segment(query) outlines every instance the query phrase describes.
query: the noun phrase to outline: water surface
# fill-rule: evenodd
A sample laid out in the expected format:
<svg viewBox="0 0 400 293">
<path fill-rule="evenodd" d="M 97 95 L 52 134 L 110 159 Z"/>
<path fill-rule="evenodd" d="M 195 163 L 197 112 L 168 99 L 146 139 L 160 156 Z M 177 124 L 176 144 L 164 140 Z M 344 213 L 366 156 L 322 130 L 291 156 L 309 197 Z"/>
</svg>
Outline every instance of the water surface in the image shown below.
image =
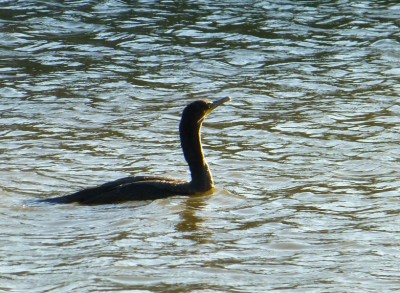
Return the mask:
<svg viewBox="0 0 400 293">
<path fill-rule="evenodd" d="M 400 32 L 400 5 L 394 1 L 81 1 L 1 1 L 0 9 L 0 292 L 97 292 L 101 291 L 184 292 L 385 292 L 399 289 L 399 181 L 400 103 L 399 96 Z M 181 179 L 189 176 L 180 148 L 177 129 L 182 108 L 191 101 L 203 98 L 216 99 L 230 95 L 234 99 L 209 116 L 203 128 L 204 148 L 218 189 L 212 196 L 176 197 L 148 202 L 101 206 L 53 205 L 36 204 L 34 200 L 59 195 L 133 174 L 166 175 Z"/>
</svg>

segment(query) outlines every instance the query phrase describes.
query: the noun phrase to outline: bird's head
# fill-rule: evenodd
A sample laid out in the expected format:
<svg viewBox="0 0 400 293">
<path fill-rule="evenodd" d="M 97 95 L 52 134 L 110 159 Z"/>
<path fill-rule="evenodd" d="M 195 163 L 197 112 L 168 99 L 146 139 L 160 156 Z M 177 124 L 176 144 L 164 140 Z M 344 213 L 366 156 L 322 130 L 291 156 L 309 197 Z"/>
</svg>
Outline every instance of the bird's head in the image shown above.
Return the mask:
<svg viewBox="0 0 400 293">
<path fill-rule="evenodd" d="M 208 100 L 200 100 L 190 103 L 184 110 L 182 116 L 184 118 L 194 122 L 197 124 L 201 124 L 208 115 L 215 109 L 219 106 L 229 101 L 231 101 L 231 97 L 227 97 L 223 98 L 213 102 Z"/>
</svg>

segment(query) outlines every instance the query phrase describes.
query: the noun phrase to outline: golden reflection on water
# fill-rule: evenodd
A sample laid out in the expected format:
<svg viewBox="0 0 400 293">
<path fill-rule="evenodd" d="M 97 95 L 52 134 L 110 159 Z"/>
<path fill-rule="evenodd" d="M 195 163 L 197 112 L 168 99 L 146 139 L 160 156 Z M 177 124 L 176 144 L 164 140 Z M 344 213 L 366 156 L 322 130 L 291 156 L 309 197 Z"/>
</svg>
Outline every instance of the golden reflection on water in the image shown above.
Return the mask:
<svg viewBox="0 0 400 293">
<path fill-rule="evenodd" d="M 176 226 L 177 231 L 182 234 L 183 238 L 189 239 L 196 243 L 202 244 L 209 243 L 209 232 L 204 228 L 205 223 L 204 219 L 198 215 L 198 211 L 203 210 L 207 205 L 206 198 L 208 197 L 203 195 L 204 196 L 199 196 L 191 197 L 185 200 L 183 204 L 184 207 L 180 214 L 180 222 Z"/>
</svg>

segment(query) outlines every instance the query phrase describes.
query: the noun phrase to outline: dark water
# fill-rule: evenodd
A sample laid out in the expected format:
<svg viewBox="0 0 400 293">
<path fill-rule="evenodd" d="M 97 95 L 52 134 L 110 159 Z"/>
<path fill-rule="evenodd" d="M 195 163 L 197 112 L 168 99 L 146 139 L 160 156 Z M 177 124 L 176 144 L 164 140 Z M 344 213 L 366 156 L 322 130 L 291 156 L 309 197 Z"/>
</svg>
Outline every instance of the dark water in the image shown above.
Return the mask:
<svg viewBox="0 0 400 293">
<path fill-rule="evenodd" d="M 386 292 L 400 289 L 399 202 L 400 82 L 400 4 L 395 1 L 43 1 L 0 1 L 0 292 L 7 292 L 179 292 Z M 211 115 L 203 127 L 204 148 L 218 188 L 214 195 L 189 198 L 177 197 L 149 202 L 87 207 L 74 205 L 54 206 L 34 204 L 36 199 L 60 195 L 85 187 L 133 174 L 155 174 L 187 179 L 188 172 L 179 147 L 177 126 L 182 109 L 188 102 L 202 98 L 215 99 L 230 95 L 234 100 Z"/>
</svg>

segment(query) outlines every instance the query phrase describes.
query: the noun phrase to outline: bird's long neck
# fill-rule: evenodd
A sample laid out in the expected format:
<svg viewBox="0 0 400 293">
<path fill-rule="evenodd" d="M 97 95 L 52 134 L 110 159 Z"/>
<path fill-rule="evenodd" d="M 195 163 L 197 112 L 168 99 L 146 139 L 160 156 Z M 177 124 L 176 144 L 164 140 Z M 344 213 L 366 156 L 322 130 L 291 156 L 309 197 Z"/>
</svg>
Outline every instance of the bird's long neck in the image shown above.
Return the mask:
<svg viewBox="0 0 400 293">
<path fill-rule="evenodd" d="M 212 175 L 209 169 L 209 167 L 204 157 L 201 141 L 201 136 L 200 132 L 202 124 L 202 121 L 198 122 L 190 121 L 186 121 L 182 118 L 179 129 L 180 133 L 181 144 L 184 156 L 189 166 L 191 174 L 191 180 L 190 184 L 195 192 L 204 192 L 210 190 L 213 186 L 213 182 Z"/>
</svg>

